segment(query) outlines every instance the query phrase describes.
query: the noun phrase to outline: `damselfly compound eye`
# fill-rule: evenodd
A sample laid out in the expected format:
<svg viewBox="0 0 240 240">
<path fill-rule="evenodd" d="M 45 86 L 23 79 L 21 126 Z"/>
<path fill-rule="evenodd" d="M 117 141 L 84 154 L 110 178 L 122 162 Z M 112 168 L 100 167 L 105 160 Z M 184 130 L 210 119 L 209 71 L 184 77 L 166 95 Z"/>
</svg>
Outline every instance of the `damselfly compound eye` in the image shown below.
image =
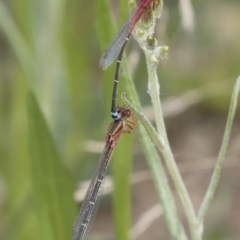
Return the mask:
<svg viewBox="0 0 240 240">
<path fill-rule="evenodd" d="M 126 116 L 127 118 L 131 117 L 132 114 L 130 110 L 127 109 L 126 112 Z"/>
</svg>

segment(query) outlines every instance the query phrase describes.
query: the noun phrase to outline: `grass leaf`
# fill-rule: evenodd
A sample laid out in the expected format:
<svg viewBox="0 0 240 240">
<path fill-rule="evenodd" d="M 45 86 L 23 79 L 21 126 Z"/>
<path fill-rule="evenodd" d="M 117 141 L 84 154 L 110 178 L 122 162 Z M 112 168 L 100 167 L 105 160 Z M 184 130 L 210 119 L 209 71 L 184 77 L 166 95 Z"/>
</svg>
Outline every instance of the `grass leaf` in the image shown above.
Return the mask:
<svg viewBox="0 0 240 240">
<path fill-rule="evenodd" d="M 31 92 L 28 97 L 28 106 L 29 128 L 30 151 L 32 170 L 32 178 L 33 198 L 35 210 L 39 227 L 39 233 L 40 239 L 49 240 L 55 239 L 62 240 L 70 239 L 71 233 L 71 228 L 74 221 L 75 213 L 74 205 L 72 197 L 72 193 L 73 185 L 71 181 L 71 178 L 66 168 L 62 162 L 46 122 L 34 95 Z"/>
</svg>

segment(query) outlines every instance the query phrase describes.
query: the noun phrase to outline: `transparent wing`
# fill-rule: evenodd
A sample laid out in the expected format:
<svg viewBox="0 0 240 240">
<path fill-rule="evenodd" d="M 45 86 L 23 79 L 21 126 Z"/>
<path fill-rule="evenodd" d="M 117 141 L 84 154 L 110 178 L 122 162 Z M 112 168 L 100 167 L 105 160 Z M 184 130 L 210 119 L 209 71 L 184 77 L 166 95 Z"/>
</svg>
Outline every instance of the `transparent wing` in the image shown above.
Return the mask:
<svg viewBox="0 0 240 240">
<path fill-rule="evenodd" d="M 137 6 L 130 14 L 129 18 L 113 41 L 111 43 L 105 52 L 100 60 L 100 66 L 104 69 L 106 69 L 112 63 L 119 53 L 124 44 L 125 41 L 127 41 L 135 25 L 140 18 L 143 12 L 146 8 L 153 0 L 137 0 Z"/>
<path fill-rule="evenodd" d="M 113 41 L 111 43 L 107 49 L 104 53 L 100 60 L 100 66 L 104 69 L 106 69 L 112 63 L 119 53 L 124 44 L 127 40 L 140 16 L 142 12 L 141 9 L 141 5 L 138 5 L 130 14 L 129 18 Z"/>
</svg>

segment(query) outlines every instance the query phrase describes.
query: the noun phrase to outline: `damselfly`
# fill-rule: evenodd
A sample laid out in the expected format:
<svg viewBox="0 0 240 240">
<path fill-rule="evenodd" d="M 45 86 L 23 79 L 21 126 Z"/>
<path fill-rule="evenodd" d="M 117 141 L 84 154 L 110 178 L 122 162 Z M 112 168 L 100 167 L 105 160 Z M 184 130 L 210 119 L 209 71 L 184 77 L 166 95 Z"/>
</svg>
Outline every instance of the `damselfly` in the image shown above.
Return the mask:
<svg viewBox="0 0 240 240">
<path fill-rule="evenodd" d="M 118 120 L 120 117 L 117 112 L 117 96 L 119 77 L 120 67 L 124 50 L 127 43 L 134 27 L 138 21 L 141 17 L 143 13 L 150 5 L 153 1 L 153 9 L 154 7 L 155 1 L 158 2 L 161 0 L 137 0 L 137 6 L 131 13 L 127 21 L 120 31 L 119 33 L 109 46 L 103 55 L 100 61 L 100 67 L 101 65 L 104 69 L 108 67 L 113 61 L 117 55 L 118 54 L 116 69 L 113 88 L 112 97 L 111 111 L 111 115 L 114 120 Z"/>
<path fill-rule="evenodd" d="M 103 185 L 104 177 L 106 170 L 114 149 L 121 135 L 126 132 L 130 134 L 135 125 L 135 121 L 130 110 L 128 109 L 119 107 L 117 110 L 118 116 L 121 118 L 112 122 L 108 130 L 106 138 L 106 143 L 104 149 L 100 158 L 99 163 L 89 187 L 79 213 L 73 227 L 72 231 L 72 240 L 83 240 L 86 234 L 90 227 L 96 212 L 100 198 L 101 192 L 101 186 Z"/>
<path fill-rule="evenodd" d="M 143 14 L 144 12 L 150 5 L 153 1 L 153 9 L 154 7 L 155 1 L 158 2 L 161 0 L 137 0 L 137 4 L 136 8 L 132 11 L 129 17 L 123 27 L 104 53 L 100 61 L 100 66 L 104 69 L 106 69 L 114 60 L 117 56 L 117 55 L 122 56 L 122 54 L 119 54 L 120 51 L 124 51 L 125 46 L 136 24 Z"/>
</svg>

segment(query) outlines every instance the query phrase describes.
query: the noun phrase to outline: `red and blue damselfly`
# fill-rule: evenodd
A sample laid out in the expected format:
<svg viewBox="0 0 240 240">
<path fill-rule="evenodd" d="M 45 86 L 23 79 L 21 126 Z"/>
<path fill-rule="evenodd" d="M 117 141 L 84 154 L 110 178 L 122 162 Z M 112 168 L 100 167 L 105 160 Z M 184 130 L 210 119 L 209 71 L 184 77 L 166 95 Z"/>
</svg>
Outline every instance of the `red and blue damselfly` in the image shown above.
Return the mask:
<svg viewBox="0 0 240 240">
<path fill-rule="evenodd" d="M 124 50 L 128 40 L 136 24 L 143 14 L 145 10 L 149 8 L 152 2 L 154 9 L 154 3 L 161 0 L 138 0 L 136 8 L 131 13 L 128 19 L 118 34 L 109 46 L 103 55 L 100 61 L 100 66 L 105 69 L 111 64 L 118 55 L 112 98 L 111 116 L 114 120 L 109 127 L 106 138 L 106 143 L 102 153 L 96 170 L 85 197 L 79 213 L 72 229 L 72 240 L 83 240 L 89 230 L 97 209 L 101 194 L 101 187 L 103 187 L 104 177 L 115 146 L 123 133 L 131 133 L 134 127 L 136 122 L 129 109 L 121 107 L 117 107 L 117 91 L 118 87 L 120 66 Z"/>
</svg>

